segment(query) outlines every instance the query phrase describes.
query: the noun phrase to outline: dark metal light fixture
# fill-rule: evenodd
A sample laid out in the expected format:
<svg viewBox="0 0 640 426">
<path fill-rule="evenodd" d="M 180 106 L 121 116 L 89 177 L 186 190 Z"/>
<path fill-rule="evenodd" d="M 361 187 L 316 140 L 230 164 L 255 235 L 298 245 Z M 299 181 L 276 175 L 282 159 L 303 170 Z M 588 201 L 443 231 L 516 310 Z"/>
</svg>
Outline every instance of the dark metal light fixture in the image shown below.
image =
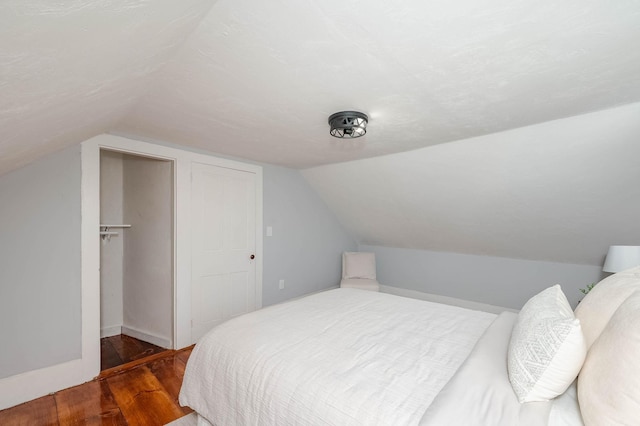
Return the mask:
<svg viewBox="0 0 640 426">
<path fill-rule="evenodd" d="M 335 137 L 340 138 L 356 138 L 366 134 L 366 126 L 368 122 L 368 116 L 364 113 L 353 111 L 344 111 L 342 112 L 334 113 L 329 117 L 328 122 L 330 126 L 330 134 Z"/>
</svg>

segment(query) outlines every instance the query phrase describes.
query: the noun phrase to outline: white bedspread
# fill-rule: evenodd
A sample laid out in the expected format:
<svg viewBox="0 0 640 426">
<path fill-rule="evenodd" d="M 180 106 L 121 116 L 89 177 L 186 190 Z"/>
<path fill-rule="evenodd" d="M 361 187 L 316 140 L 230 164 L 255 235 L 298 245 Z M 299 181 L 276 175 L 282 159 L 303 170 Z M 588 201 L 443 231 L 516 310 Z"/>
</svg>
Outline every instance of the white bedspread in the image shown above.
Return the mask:
<svg viewBox="0 0 640 426">
<path fill-rule="evenodd" d="M 191 407 L 217 426 L 268 425 L 416 425 L 431 402 L 465 359 L 482 333 L 496 316 L 492 314 L 379 293 L 353 289 L 336 289 L 292 302 L 274 306 L 229 321 L 209 332 L 194 348 L 188 363 L 180 396 L 180 403 Z"/>
<path fill-rule="evenodd" d="M 481 337 L 469 356 L 428 408 L 419 425 L 424 426 L 456 425 L 473 426 L 547 426 L 551 402 L 539 402 L 519 403 L 516 395 L 509 381 L 507 367 L 507 354 L 511 332 L 518 315 L 510 312 L 503 312 L 490 326 Z"/>
</svg>

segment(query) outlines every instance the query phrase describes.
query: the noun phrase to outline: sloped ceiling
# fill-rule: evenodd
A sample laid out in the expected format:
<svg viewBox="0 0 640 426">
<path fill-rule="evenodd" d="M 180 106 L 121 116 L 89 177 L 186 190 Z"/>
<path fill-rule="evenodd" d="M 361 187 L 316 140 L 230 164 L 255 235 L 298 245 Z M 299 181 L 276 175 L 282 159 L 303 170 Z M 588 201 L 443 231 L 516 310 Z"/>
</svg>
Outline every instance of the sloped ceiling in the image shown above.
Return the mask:
<svg viewBox="0 0 640 426">
<path fill-rule="evenodd" d="M 191 145 L 234 156 L 299 168 L 399 152 L 588 112 L 640 100 L 640 49 L 633 48 L 640 39 L 640 1 L 626 1 L 446 0 L 364 1 L 318 0 L 220 0 L 162 73 L 155 87 L 116 127 L 124 135 L 143 136 Z M 371 115 L 370 131 L 363 139 L 339 142 L 328 134 L 327 119 L 331 112 L 355 108 Z"/>
<path fill-rule="evenodd" d="M 7 0 L 0 2 L 0 135 L 0 175 L 42 156 L 112 129 L 148 89 L 154 74 L 175 52 L 213 4 L 213 0 L 122 0 L 100 1 Z"/>
<path fill-rule="evenodd" d="M 615 236 L 604 219 L 592 230 L 605 201 L 633 190 L 614 181 L 615 173 L 632 173 L 630 139 L 638 140 L 638 129 L 615 122 L 634 136 L 612 135 L 594 140 L 588 132 L 567 139 L 546 131 L 541 138 L 520 140 L 518 128 L 588 113 L 640 102 L 640 1 L 544 0 L 408 0 L 396 2 L 377 0 L 217 0 L 10 0 L 0 2 L 0 175 L 40 157 L 103 132 L 178 143 L 236 157 L 299 168 L 319 167 L 305 174 L 362 242 L 598 264 L 596 250 L 584 246 L 622 243 L 619 229 L 635 227 L 634 220 L 622 214 Z M 331 113 L 347 109 L 361 110 L 371 116 L 367 136 L 349 141 L 330 138 L 326 121 Z M 411 182 L 421 182 L 426 192 L 422 195 Z M 515 171 L 536 168 L 520 176 Z M 369 158 L 363 162 L 331 164 Z M 619 155 L 624 166 L 614 166 Z M 624 116 L 633 124 L 637 116 Z M 557 248 L 543 253 L 542 246 Z"/>
<path fill-rule="evenodd" d="M 601 265 L 609 245 L 638 245 L 640 241 L 640 172 L 637 167 L 640 156 L 640 103 L 626 106 L 398 154 L 308 169 L 302 173 L 361 242 L 367 244 L 573 263 Z"/>
</svg>

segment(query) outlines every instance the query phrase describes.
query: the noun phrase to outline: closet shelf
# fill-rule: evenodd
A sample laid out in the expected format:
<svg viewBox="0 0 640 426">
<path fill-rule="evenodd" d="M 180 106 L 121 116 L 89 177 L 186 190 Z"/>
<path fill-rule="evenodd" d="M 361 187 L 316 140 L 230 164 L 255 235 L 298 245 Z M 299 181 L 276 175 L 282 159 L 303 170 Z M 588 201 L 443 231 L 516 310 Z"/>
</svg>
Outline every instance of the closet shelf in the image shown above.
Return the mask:
<svg viewBox="0 0 640 426">
<path fill-rule="evenodd" d="M 131 228 L 132 225 L 128 224 L 100 224 L 100 228 Z"/>
</svg>

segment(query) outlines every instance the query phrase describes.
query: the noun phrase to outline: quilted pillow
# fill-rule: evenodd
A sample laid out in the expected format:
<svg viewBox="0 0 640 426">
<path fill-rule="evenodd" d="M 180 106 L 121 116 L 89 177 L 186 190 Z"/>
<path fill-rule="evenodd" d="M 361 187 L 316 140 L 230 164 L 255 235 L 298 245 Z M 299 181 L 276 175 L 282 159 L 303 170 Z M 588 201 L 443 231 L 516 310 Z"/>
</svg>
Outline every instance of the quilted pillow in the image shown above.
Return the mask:
<svg viewBox="0 0 640 426">
<path fill-rule="evenodd" d="M 343 278 L 347 278 L 376 279 L 376 271 L 375 254 L 367 252 L 344 252 L 343 257 Z"/>
<path fill-rule="evenodd" d="M 520 402 L 547 401 L 563 393 L 575 379 L 584 361 L 586 354 L 586 345 L 579 321 L 575 317 L 567 300 L 559 285 L 555 285 L 532 297 L 523 307 L 519 314 L 518 319 L 513 329 L 508 352 L 508 364 L 509 380 Z"/>
<path fill-rule="evenodd" d="M 640 365 L 638 361 L 640 352 L 640 292 L 635 292 L 624 301 L 615 312 L 602 332 L 590 349 L 583 367 L 578 378 L 578 396 L 584 422 L 586 426 L 594 426 L 605 425 L 610 426 L 637 425 L 640 417 Z"/>
<path fill-rule="evenodd" d="M 597 284 L 578 305 L 575 311 L 575 316 L 580 320 L 587 344 L 588 349 L 598 337 L 605 327 L 615 311 L 633 292 L 640 290 L 640 267 L 636 267 L 631 269 L 609 276 Z"/>
</svg>

